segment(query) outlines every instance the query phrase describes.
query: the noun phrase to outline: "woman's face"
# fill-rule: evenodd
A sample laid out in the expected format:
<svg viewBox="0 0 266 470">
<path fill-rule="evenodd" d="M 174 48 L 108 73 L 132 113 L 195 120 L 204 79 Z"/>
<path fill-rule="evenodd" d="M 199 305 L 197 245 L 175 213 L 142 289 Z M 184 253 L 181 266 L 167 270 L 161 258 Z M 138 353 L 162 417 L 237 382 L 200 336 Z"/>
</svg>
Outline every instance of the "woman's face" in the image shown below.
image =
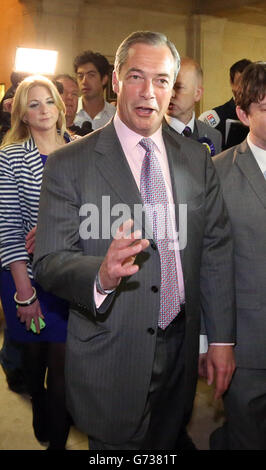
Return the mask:
<svg viewBox="0 0 266 470">
<path fill-rule="evenodd" d="M 59 116 L 59 111 L 55 103 L 51 93 L 47 87 L 39 85 L 36 85 L 29 90 L 28 95 L 26 112 L 24 115 L 23 120 L 29 127 L 31 131 L 40 132 L 46 131 L 51 129 L 56 128 L 56 124 Z"/>
</svg>

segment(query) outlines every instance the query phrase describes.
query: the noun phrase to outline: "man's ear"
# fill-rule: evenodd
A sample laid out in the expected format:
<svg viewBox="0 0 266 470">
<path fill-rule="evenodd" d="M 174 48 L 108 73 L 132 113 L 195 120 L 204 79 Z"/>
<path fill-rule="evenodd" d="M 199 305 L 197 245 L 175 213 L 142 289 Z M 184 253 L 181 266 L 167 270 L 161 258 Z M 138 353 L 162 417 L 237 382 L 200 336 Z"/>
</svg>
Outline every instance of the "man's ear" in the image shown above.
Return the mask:
<svg viewBox="0 0 266 470">
<path fill-rule="evenodd" d="M 102 79 L 102 86 L 105 87 L 107 85 L 108 79 L 109 78 L 108 75 L 104 75 Z"/>
<path fill-rule="evenodd" d="M 195 91 L 195 97 L 194 95 L 195 102 L 196 102 L 200 101 L 201 97 L 202 97 L 203 93 L 204 90 L 202 86 L 197 86 L 196 90 Z"/>
<path fill-rule="evenodd" d="M 117 95 L 119 92 L 119 81 L 115 71 L 115 69 L 112 74 L 112 86 L 113 90 Z"/>
<path fill-rule="evenodd" d="M 236 109 L 236 113 L 240 121 L 245 125 L 249 127 L 249 118 L 247 113 L 246 115 L 246 112 L 239 107 L 241 106 L 237 106 Z"/>
</svg>

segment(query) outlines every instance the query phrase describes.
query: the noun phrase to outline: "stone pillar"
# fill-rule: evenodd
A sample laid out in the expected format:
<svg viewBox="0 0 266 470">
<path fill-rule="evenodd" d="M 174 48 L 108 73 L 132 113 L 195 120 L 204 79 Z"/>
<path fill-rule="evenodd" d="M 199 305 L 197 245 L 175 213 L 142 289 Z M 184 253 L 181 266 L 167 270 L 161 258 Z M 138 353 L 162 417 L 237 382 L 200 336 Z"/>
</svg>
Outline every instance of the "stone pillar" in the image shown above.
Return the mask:
<svg viewBox="0 0 266 470">
<path fill-rule="evenodd" d="M 225 71 L 223 60 L 224 56 L 223 46 L 224 44 L 224 31 L 226 22 L 226 18 L 215 18 L 210 16 L 198 15 L 193 15 L 188 18 L 187 27 L 187 55 L 199 62 L 203 70 L 204 78 L 204 94 L 196 110 L 197 115 L 203 111 L 217 105 L 222 104 L 221 90 L 223 89 L 223 82 L 228 75 L 228 70 Z"/>
</svg>

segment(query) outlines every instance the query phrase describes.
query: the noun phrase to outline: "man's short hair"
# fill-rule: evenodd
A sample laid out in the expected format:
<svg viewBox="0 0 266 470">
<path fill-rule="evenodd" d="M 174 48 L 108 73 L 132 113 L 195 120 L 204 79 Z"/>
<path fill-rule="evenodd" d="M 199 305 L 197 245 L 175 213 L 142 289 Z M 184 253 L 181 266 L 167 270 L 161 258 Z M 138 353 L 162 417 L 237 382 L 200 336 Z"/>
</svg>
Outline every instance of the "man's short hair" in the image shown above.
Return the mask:
<svg viewBox="0 0 266 470">
<path fill-rule="evenodd" d="M 266 62 L 254 62 L 247 66 L 241 76 L 241 77 L 238 89 L 236 92 L 235 103 L 244 111 L 248 114 L 251 103 L 257 103 L 263 100 L 266 94 Z"/>
<path fill-rule="evenodd" d="M 166 45 L 170 50 L 174 59 L 175 65 L 175 73 L 174 80 L 175 82 L 180 66 L 180 58 L 175 46 L 172 42 L 168 40 L 166 36 L 162 33 L 147 31 L 138 31 L 129 35 L 120 45 L 117 50 L 115 59 L 114 68 L 118 76 L 124 63 L 127 61 L 129 48 L 138 43 L 141 43 L 153 46 L 159 46 Z"/>
<path fill-rule="evenodd" d="M 201 83 L 203 79 L 203 71 L 199 63 L 192 58 L 190 57 L 185 56 L 181 58 L 181 68 L 183 64 L 184 65 L 187 65 L 193 67 L 197 78 Z"/>
<path fill-rule="evenodd" d="M 246 59 L 241 59 L 233 64 L 230 68 L 230 80 L 233 84 L 235 75 L 237 72 L 242 73 L 247 66 L 252 63 L 250 60 Z"/>
<path fill-rule="evenodd" d="M 77 56 L 74 60 L 74 70 L 76 74 L 77 72 L 79 67 L 87 63 L 93 63 L 96 68 L 100 74 L 101 78 L 102 78 L 110 73 L 109 72 L 110 65 L 106 57 L 97 52 L 95 53 L 89 50 L 83 52 Z"/>
<path fill-rule="evenodd" d="M 67 79 L 72 80 L 78 87 L 78 84 L 76 78 L 68 74 L 62 73 L 63 74 L 59 74 L 54 77 L 54 80 L 57 81 L 61 79 Z"/>
</svg>

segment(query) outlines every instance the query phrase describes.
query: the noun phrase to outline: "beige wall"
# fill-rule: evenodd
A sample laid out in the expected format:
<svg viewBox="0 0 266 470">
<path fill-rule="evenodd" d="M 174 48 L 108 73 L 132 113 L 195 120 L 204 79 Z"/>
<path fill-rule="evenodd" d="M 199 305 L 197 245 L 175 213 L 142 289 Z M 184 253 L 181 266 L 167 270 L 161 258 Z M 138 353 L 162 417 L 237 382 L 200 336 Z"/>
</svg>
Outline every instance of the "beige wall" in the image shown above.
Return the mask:
<svg viewBox="0 0 266 470">
<path fill-rule="evenodd" d="M 201 111 L 209 109 L 220 104 L 230 99 L 232 95 L 229 80 L 229 68 L 235 62 L 241 59 L 246 58 L 253 61 L 262 60 L 266 60 L 266 27 L 233 22 L 226 19 L 221 19 L 205 16 L 198 19 L 200 22 L 200 49 L 198 57 L 204 70 L 204 87 L 205 91 L 201 103 Z"/>
<path fill-rule="evenodd" d="M 77 52 L 91 48 L 99 52 L 103 52 L 112 63 L 115 52 L 121 41 L 133 31 L 140 30 L 151 30 L 163 32 L 175 43 L 179 52 L 183 54 L 186 50 L 186 17 L 181 15 L 168 14 L 163 12 L 149 12 L 125 7 L 107 8 L 103 11 L 96 8 L 87 6 L 84 10 L 80 23 L 80 40 L 77 46 Z"/>
<path fill-rule="evenodd" d="M 13 65 L 16 46 L 51 48 L 59 50 L 59 58 L 56 72 L 73 72 L 72 65 L 74 56 L 85 49 L 90 49 L 103 53 L 112 64 L 115 52 L 119 44 L 130 32 L 141 29 L 149 29 L 164 32 L 175 44 L 181 55 L 190 55 L 201 63 L 204 73 L 204 85 L 205 91 L 198 112 L 223 103 L 231 97 L 229 82 L 229 67 L 236 61 L 244 57 L 254 60 L 265 60 L 266 27 L 236 23 L 223 18 L 196 15 L 191 17 L 184 15 L 163 12 L 156 12 L 119 6 L 100 8 L 82 0 L 1 0 L 0 37 L 0 81 L 9 86 L 9 78 Z"/>
<path fill-rule="evenodd" d="M 14 63 L 15 54 L 17 46 L 31 47 L 31 44 L 35 43 L 36 37 L 36 30 L 33 18 L 29 11 L 25 11 L 24 5 L 18 0 L 1 0 L 0 32 L 0 82 L 5 84 L 7 87 L 10 84 L 9 79 Z"/>
</svg>

